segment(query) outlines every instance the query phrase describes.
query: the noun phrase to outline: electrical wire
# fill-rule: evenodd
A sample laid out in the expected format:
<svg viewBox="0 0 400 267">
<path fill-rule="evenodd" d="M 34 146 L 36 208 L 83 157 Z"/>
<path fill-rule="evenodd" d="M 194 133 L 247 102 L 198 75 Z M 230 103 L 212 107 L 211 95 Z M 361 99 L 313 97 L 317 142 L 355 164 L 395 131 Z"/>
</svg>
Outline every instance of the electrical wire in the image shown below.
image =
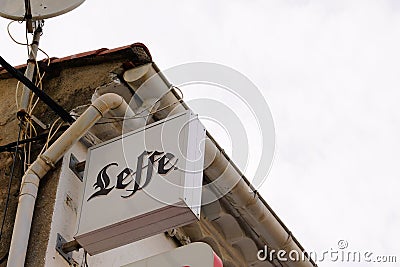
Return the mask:
<svg viewBox="0 0 400 267">
<path fill-rule="evenodd" d="M 29 116 L 27 120 L 28 124 L 25 128 L 25 139 L 33 138 L 33 137 L 37 136 L 37 132 L 35 127 L 32 122 L 32 121 Z M 22 146 L 24 147 L 25 157 L 25 166 L 24 170 L 30 166 L 31 152 L 32 143 L 30 143 L 26 146 L 27 145 Z"/>
<path fill-rule="evenodd" d="M 42 85 L 42 81 L 46 73 L 45 70 L 41 75 L 40 72 L 40 68 L 37 60 L 35 60 L 35 62 L 37 70 L 37 82 L 34 84 L 41 90 L 43 90 Z M 15 92 L 15 100 L 17 109 L 18 111 L 20 107 L 19 106 L 20 101 L 19 98 L 21 83 L 22 82 L 18 81 L 17 84 Z M 39 101 L 39 98 L 37 98 L 34 104 L 32 104 L 35 96 L 34 93 L 31 97 L 30 104 L 32 107 L 29 113 L 31 115 L 32 113 Z M 47 59 L 46 58 L 47 64 L 47 66 L 49 66 L 51 62 L 51 60 L 49 56 L 44 50 L 40 49 L 39 49 L 42 53 L 46 55 Z"/>
<path fill-rule="evenodd" d="M 27 134 L 25 135 L 25 139 L 29 139 L 34 137 L 37 136 L 37 132 L 34 125 L 33 124 L 31 118 L 34 111 L 36 107 L 39 102 L 39 97 L 38 99 L 37 97 L 35 101 L 35 96 L 36 95 L 32 94 L 29 103 L 27 112 L 28 114 L 27 119 L 28 121 L 30 126 L 29 126 Z M 43 91 L 43 86 L 42 81 L 46 73 L 46 71 L 45 70 L 42 74 L 40 68 L 40 67 L 37 60 L 36 59 L 38 57 L 35 57 L 36 74 L 36 80 L 35 84 L 39 89 Z M 51 128 L 45 145 L 40 153 L 41 154 L 45 151 L 43 150 L 48 148 L 48 144 L 58 131 L 59 129 L 62 125 L 62 122 L 57 128 L 55 133 L 51 136 L 50 136 L 52 129 L 53 128 Z M 25 166 L 28 167 L 30 166 L 31 152 L 31 148 L 32 144 L 30 142 L 28 145 L 27 154 L 25 154 Z M 47 57 L 47 66 L 51 65 L 50 64 L 50 58 L 48 54 L 42 50 L 40 49 Z M 34 136 L 32 133 L 32 128 L 34 131 Z"/>
<path fill-rule="evenodd" d="M 19 108 L 19 102 L 20 102 L 18 98 L 20 85 L 21 85 L 20 81 L 18 81 L 17 84 L 15 94 L 15 98 L 17 110 L 19 110 L 20 106 Z"/>
<path fill-rule="evenodd" d="M 6 61 L 0 55 L 0 64 L 15 78 L 19 80 L 26 86 L 31 90 L 48 106 L 58 115 L 65 121 L 69 123 L 73 123 L 75 121 L 69 113 L 52 99 L 52 98 L 38 88 L 27 78 L 20 72 L 13 67 Z"/>
<path fill-rule="evenodd" d="M 39 64 L 37 60 L 37 53 L 33 54 L 33 42 L 29 45 L 29 41 L 27 28 L 25 28 L 25 33 L 26 43 L 20 42 L 16 40 L 13 36 L 11 32 L 10 27 L 14 21 L 11 21 L 7 26 L 7 30 L 8 34 L 12 41 L 19 45 L 27 46 L 28 57 L 33 59 L 36 69 L 36 81 L 34 84 L 39 90 L 43 90 L 42 81 L 46 73 L 45 70 L 42 74 L 41 72 Z M 28 104 L 26 108 L 26 114 L 22 121 L 27 123 L 23 125 L 23 132 L 24 140 L 31 139 L 37 136 L 37 131 L 33 123 L 31 118 L 35 108 L 39 102 L 39 98 L 35 98 L 35 94 L 31 94 Z M 31 162 L 32 145 L 33 144 L 29 143 L 22 146 L 23 151 L 24 155 L 23 168 L 24 171 L 29 167 Z M 20 102 L 19 98 L 20 92 L 21 82 L 18 80 L 15 93 L 15 98 L 17 110 L 21 109 L 20 108 L 19 104 Z M 51 65 L 50 64 L 50 58 L 48 54 L 43 50 L 37 46 L 38 51 L 41 51 L 47 58 L 47 66 Z M 35 31 L 35 34 L 40 34 L 43 22 L 40 23 Z M 46 149 L 48 143 L 46 143 Z"/>
<path fill-rule="evenodd" d="M 40 67 L 37 60 L 35 58 L 36 70 L 37 68 L 36 77 L 36 81 L 35 85 L 42 90 L 43 90 L 43 86 L 42 81 L 46 73 L 46 71 L 44 71 L 41 75 Z M 33 93 L 31 97 L 31 103 L 30 101 L 31 108 L 29 112 L 29 115 L 33 114 L 32 113 L 39 101 L 39 99 L 38 97 L 34 103 L 33 104 L 33 100 L 35 96 Z M 50 57 L 49 56 L 45 51 L 40 49 L 40 51 L 46 55 L 47 59 L 47 67 L 50 65 L 51 61 Z"/>
<path fill-rule="evenodd" d="M 73 123 L 75 121 L 69 113 L 46 94 L 41 90 L 33 83 L 20 72 L 13 67 L 5 60 L 0 55 L 0 63 L 7 71 L 9 73 L 15 78 L 21 82 L 28 88 L 32 91 L 47 105 L 65 121 L 69 123 Z"/>
<path fill-rule="evenodd" d="M 28 27 L 26 27 L 25 30 L 25 34 L 26 42 L 28 45 L 26 46 L 27 50 L 27 53 L 28 59 L 30 54 L 29 48 L 29 44 L 28 31 Z"/>
<path fill-rule="evenodd" d="M 17 44 L 25 46 L 29 46 L 29 44 L 27 43 L 23 43 L 16 40 L 12 35 L 10 29 L 11 24 L 12 24 L 16 21 L 11 21 L 7 26 L 7 31 L 9 36 L 12 40 L 14 42 Z"/>
<path fill-rule="evenodd" d="M 12 180 L 14 175 L 15 165 L 17 155 L 19 147 L 19 143 L 22 131 L 23 125 L 22 121 L 20 121 L 19 128 L 18 136 L 14 154 L 13 157 L 13 162 L 11 168 L 10 178 L 9 179 L 7 193 L 7 197 L 3 215 L 1 227 L 0 232 L 0 241 L 1 241 L 3 233 L 4 226 L 8 209 L 11 191 Z"/>
<path fill-rule="evenodd" d="M 7 251 L 5 255 L 1 258 L 0 259 L 0 264 L 4 262 L 8 259 L 9 252 Z"/>
<path fill-rule="evenodd" d="M 46 142 L 39 154 L 39 155 L 43 154 L 46 149 L 48 148 L 49 144 L 54 137 L 58 132 L 61 127 L 63 126 L 64 122 L 61 122 L 54 131 L 54 133 L 52 133 L 55 125 L 60 119 L 61 118 L 57 118 L 52 124 L 49 130 Z"/>
<path fill-rule="evenodd" d="M 29 46 L 28 35 L 28 31 L 26 27 L 25 30 L 25 35 L 26 43 L 23 43 L 16 40 L 12 35 L 10 31 L 10 25 L 16 21 L 11 21 L 7 26 L 7 31 L 9 36 L 12 40 L 13 41 L 17 44 L 22 45 L 27 47 L 27 53 L 29 58 Z M 20 24 L 24 22 L 25 21 L 18 21 Z"/>
<path fill-rule="evenodd" d="M 31 44 L 29 44 L 28 32 L 26 30 L 26 36 L 25 34 L 26 42 L 27 43 L 23 43 L 16 40 L 12 35 L 10 29 L 10 25 L 17 21 L 11 21 L 7 26 L 7 30 L 8 34 L 12 41 L 19 45 L 30 47 L 31 47 Z M 45 51 L 38 47 L 39 52 L 40 51 L 48 57 L 46 58 L 49 58 L 48 54 Z M 29 54 L 29 49 L 28 51 L 28 56 Z"/>
<path fill-rule="evenodd" d="M 127 120 L 135 119 L 140 118 L 146 118 L 151 115 L 153 115 L 172 106 L 176 105 L 175 104 L 183 102 L 183 100 L 179 100 L 171 104 L 160 109 L 158 109 L 152 112 L 150 112 L 146 115 L 138 116 L 138 114 L 140 114 L 144 112 L 144 111 L 148 111 L 148 109 L 146 109 L 138 113 L 134 116 L 128 117 L 103 117 L 106 119 L 110 119 L 113 121 L 109 121 L 96 123 L 96 125 L 108 124 L 117 122 L 121 122 Z"/>
<path fill-rule="evenodd" d="M 117 122 L 121 122 L 126 120 L 142 118 L 148 118 L 148 116 L 152 115 L 169 108 L 179 103 L 183 103 L 183 94 L 182 90 L 178 87 L 172 85 L 167 92 L 162 95 L 152 106 L 145 109 L 137 113 L 133 116 L 129 117 L 104 117 L 104 119 L 109 119 L 113 121 L 109 121 L 96 123 L 96 125 L 108 124 Z M 160 109 L 154 110 L 156 111 L 151 111 L 155 104 L 161 101 L 164 96 L 168 93 L 172 91 L 173 90 L 178 90 L 180 93 L 180 99 Z M 140 115 L 147 111 L 149 113 L 145 115 Z"/>
<path fill-rule="evenodd" d="M 161 96 L 152 106 L 148 107 L 137 113 L 133 116 L 129 117 L 124 117 L 112 116 L 110 117 L 106 116 L 102 118 L 105 119 L 109 119 L 110 121 L 97 122 L 95 125 L 99 125 L 110 124 L 117 122 L 121 122 L 127 120 L 142 118 L 146 118 L 150 115 L 152 115 L 169 108 L 179 103 L 183 103 L 183 98 L 184 96 L 182 91 L 179 87 L 172 85 L 171 85 L 168 91 Z M 157 103 L 161 101 L 164 96 L 168 93 L 172 91 L 172 90 L 176 90 L 178 91 L 180 95 L 178 101 L 176 101 L 166 106 L 161 108 L 154 111 L 151 111 L 155 105 Z M 78 118 L 81 116 L 79 115 L 72 115 L 76 118 Z M 146 112 L 150 112 L 145 115 L 140 115 Z M 90 106 L 90 104 L 86 105 L 80 107 Z"/>
<path fill-rule="evenodd" d="M 22 45 L 27 47 L 28 53 L 28 58 L 31 53 L 32 46 L 29 42 L 26 34 L 26 43 L 23 43 L 16 40 L 12 35 L 10 31 L 10 25 L 16 21 L 11 21 L 7 26 L 7 30 L 8 34 L 12 41 L 13 41 L 17 44 Z M 43 74 L 41 74 L 39 65 L 37 59 L 37 55 L 35 58 L 35 63 L 37 71 L 36 77 L 37 76 L 35 85 L 41 89 L 42 90 L 43 90 L 42 85 L 42 81 L 44 77 L 46 72 L 43 72 Z M 17 109 L 19 109 L 19 102 L 18 98 L 20 87 L 20 81 L 17 82 L 15 97 Z M 50 56 L 42 49 L 38 47 L 37 49 L 41 52 L 46 56 L 47 66 L 49 66 L 51 62 Z M 32 109 L 32 110 L 27 113 L 32 114 L 33 109 L 35 108 L 38 102 L 38 98 L 32 106 L 34 95 L 32 95 L 30 101 Z"/>
<path fill-rule="evenodd" d="M 38 136 L 28 139 L 26 139 L 20 140 L 19 145 L 28 144 L 26 143 L 36 142 L 48 138 L 48 131 L 47 131 L 43 134 L 39 134 Z M 8 144 L 3 146 L 0 146 L 0 153 L 5 152 L 13 152 L 16 145 L 16 142 L 12 142 Z M 67 125 L 63 125 L 57 133 L 58 134 L 63 132 L 69 128 L 69 126 Z M 21 150 L 20 151 L 21 153 Z"/>
<path fill-rule="evenodd" d="M 22 167 L 24 171 L 28 168 L 30 164 L 32 143 L 31 142 L 20 147 L 20 141 L 22 136 L 24 136 L 25 140 L 34 138 L 38 136 L 35 126 L 32 121 L 31 116 L 40 98 L 55 111 L 64 120 L 72 123 L 74 120 L 63 108 L 59 106 L 49 97 L 44 93 L 39 92 L 44 90 L 42 82 L 45 75 L 46 71 L 41 72 L 37 59 L 37 55 L 34 55 L 32 45 L 29 45 L 28 31 L 25 32 L 26 43 L 18 42 L 12 35 L 10 31 L 10 25 L 14 22 L 10 22 L 7 26 L 7 31 L 11 40 L 20 45 L 26 46 L 29 59 L 33 54 L 33 57 L 36 69 L 36 82 L 34 83 L 26 78 L 26 77 L 16 70 L 0 56 L 0 63 L 11 75 L 15 77 L 18 81 L 15 91 L 15 98 L 17 110 L 19 110 L 19 98 L 21 83 L 34 92 L 31 97 L 27 109 L 27 114 L 20 119 L 18 135 L 17 141 L 15 145 L 15 152 L 13 156 L 13 161 L 8 185 L 7 196 L 0 231 L 0 241 L 1 241 L 9 207 L 12 183 L 16 166 L 17 154 L 21 160 Z M 42 148 L 44 149 L 48 148 L 48 145 L 51 140 L 57 133 L 64 123 L 60 123 L 55 129 L 54 134 L 52 131 L 59 118 L 53 124 L 48 134 L 45 146 Z M 40 51 L 47 56 L 47 66 L 49 66 L 51 61 L 49 55 L 43 50 L 38 47 L 38 51 Z M 0 259 L 1 262 L 5 261 L 8 257 L 8 253 Z M 23 156 L 18 153 L 21 148 L 23 148 Z M 35 99 L 35 94 L 37 95 L 37 99 Z"/>
<path fill-rule="evenodd" d="M 84 250 L 83 261 L 83 267 L 89 267 L 87 260 L 87 252 L 88 251 Z"/>
</svg>

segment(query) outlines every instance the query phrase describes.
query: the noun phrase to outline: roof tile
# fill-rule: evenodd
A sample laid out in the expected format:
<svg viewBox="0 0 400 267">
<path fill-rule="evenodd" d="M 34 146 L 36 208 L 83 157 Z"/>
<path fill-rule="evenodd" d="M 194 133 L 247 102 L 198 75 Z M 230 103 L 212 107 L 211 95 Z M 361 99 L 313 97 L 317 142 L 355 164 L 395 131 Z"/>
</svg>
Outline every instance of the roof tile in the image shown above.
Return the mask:
<svg viewBox="0 0 400 267">
<path fill-rule="evenodd" d="M 140 43 L 135 43 L 133 44 L 124 46 L 116 48 L 111 49 L 103 48 L 86 52 L 76 54 L 60 58 L 54 57 L 51 58 L 51 64 L 64 62 L 69 61 L 75 59 L 91 57 L 93 57 L 101 55 L 105 55 L 121 51 L 127 49 L 136 47 L 140 47 L 144 49 L 150 58 L 151 56 L 148 49 L 144 44 Z M 27 64 L 23 64 L 21 65 L 15 66 L 15 70 L 16 69 L 20 70 L 26 68 Z M 0 67 L 0 74 L 6 73 L 6 70 L 2 67 Z M 46 59 L 40 60 L 44 62 L 48 59 Z"/>
</svg>

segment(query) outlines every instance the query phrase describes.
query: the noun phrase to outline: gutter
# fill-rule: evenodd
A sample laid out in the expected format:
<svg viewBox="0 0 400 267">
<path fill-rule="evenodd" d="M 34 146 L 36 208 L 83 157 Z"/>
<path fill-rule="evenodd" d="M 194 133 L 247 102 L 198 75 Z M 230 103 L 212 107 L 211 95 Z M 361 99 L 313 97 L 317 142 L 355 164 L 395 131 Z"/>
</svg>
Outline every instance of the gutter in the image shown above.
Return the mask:
<svg viewBox="0 0 400 267">
<path fill-rule="evenodd" d="M 205 142 L 205 166 L 209 166 L 204 171 L 205 175 L 209 178 L 220 197 L 225 197 L 243 218 L 248 225 L 255 231 L 260 238 L 270 249 L 287 251 L 286 257 L 291 252 L 296 251 L 300 256 L 306 253 L 303 248 L 288 229 L 277 216 L 259 194 L 252 186 L 240 170 L 217 143 L 207 131 L 207 136 Z M 188 110 L 189 108 L 175 91 L 170 89 L 173 87 L 154 63 L 129 70 L 124 73 L 124 77 L 126 81 L 142 101 L 155 97 L 154 94 L 158 94 L 159 104 L 159 111 L 152 116 L 161 119 Z M 310 259 L 296 261 L 287 261 L 284 263 L 291 267 L 311 267 L 318 266 Z M 229 192 L 225 192 L 227 187 L 232 188 Z M 140 68 L 147 70 L 142 72 Z"/>
</svg>

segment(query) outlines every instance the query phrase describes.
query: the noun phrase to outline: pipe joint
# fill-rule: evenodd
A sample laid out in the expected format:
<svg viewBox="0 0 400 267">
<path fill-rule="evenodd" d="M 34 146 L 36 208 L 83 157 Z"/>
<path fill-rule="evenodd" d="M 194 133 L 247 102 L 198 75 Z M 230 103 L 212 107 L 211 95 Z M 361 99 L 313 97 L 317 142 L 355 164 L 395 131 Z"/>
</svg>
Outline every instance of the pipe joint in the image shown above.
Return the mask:
<svg viewBox="0 0 400 267">
<path fill-rule="evenodd" d="M 110 110 L 112 110 L 116 109 L 123 104 L 124 100 L 122 97 L 116 94 L 112 93 L 108 93 L 103 95 L 98 98 L 93 102 L 92 106 L 98 110 L 102 116 Z"/>
<path fill-rule="evenodd" d="M 29 172 L 28 174 L 24 176 L 24 179 L 23 179 L 21 188 L 20 197 L 24 195 L 29 195 L 36 199 L 37 194 L 40 181 L 39 177 L 35 174 L 33 172 Z"/>
<path fill-rule="evenodd" d="M 42 155 L 37 158 L 37 159 L 29 168 L 27 172 L 28 173 L 32 173 L 36 175 L 40 179 L 44 177 L 48 171 L 50 171 L 55 166 L 53 162 L 47 157 L 43 155 Z"/>
<path fill-rule="evenodd" d="M 24 177 L 23 181 L 21 182 L 25 183 L 36 184 L 34 185 L 39 186 L 40 179 L 39 178 L 36 174 L 32 172 L 28 172 Z"/>
<path fill-rule="evenodd" d="M 37 189 L 36 185 L 28 183 L 24 183 L 24 190 L 20 192 L 19 196 L 20 198 L 24 196 L 30 196 L 35 200 L 37 196 L 38 188 Z"/>
<path fill-rule="evenodd" d="M 43 161 L 44 162 L 51 168 L 49 169 L 53 169 L 55 168 L 55 164 L 50 158 L 45 156 L 46 155 L 41 155 L 40 157 Z"/>
</svg>

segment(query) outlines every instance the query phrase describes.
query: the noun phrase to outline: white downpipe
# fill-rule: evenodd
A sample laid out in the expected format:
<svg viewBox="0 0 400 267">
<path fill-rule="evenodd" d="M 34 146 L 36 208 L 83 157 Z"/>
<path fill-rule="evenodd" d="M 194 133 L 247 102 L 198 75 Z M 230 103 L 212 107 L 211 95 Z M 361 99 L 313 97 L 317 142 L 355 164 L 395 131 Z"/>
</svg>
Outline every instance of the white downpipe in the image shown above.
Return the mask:
<svg viewBox="0 0 400 267">
<path fill-rule="evenodd" d="M 36 160 L 29 168 L 24 175 L 22 179 L 21 190 L 14 226 L 12 238 L 9 253 L 9 257 L 7 267 L 23 267 L 25 262 L 33 213 L 40 180 L 64 155 L 94 124 L 110 110 L 119 113 L 118 116 L 124 117 L 126 112 L 131 115 L 130 108 L 121 96 L 111 93 L 107 93 L 96 99 L 93 103 L 56 141 L 53 145 L 52 145 L 40 156 Z"/>
<path fill-rule="evenodd" d="M 204 171 L 206 175 L 210 178 L 214 185 L 224 193 L 228 187 L 232 189 L 227 197 L 233 203 L 247 223 L 260 235 L 268 242 L 269 247 L 275 249 L 276 251 L 285 250 L 288 256 L 290 252 L 295 251 L 301 256 L 302 252 L 301 248 L 297 245 L 291 235 L 275 217 L 265 204 L 254 194 L 252 190 L 242 177 L 242 174 L 237 171 L 233 165 L 217 146 L 214 141 L 207 137 L 205 145 L 205 166 L 209 166 Z M 148 68 L 148 72 L 145 76 L 151 79 L 144 82 L 144 86 L 137 90 L 138 84 L 134 82 L 140 79 L 134 76 L 139 72 L 129 70 L 125 72 L 124 77 L 130 77 L 128 83 L 136 92 L 143 102 L 148 98 L 154 98 L 154 90 L 149 90 L 145 87 L 157 88 L 156 92 L 161 92 L 159 96 L 165 95 L 160 100 L 159 112 L 158 115 L 163 118 L 185 111 L 187 107 L 176 100 L 178 100 L 172 92 L 168 92 L 169 88 L 166 81 L 160 76 L 156 77 L 153 75 L 158 75 L 153 68 Z M 290 261 L 284 262 L 290 267 L 313 267 L 312 263 L 307 259 L 304 261 Z"/>
</svg>

